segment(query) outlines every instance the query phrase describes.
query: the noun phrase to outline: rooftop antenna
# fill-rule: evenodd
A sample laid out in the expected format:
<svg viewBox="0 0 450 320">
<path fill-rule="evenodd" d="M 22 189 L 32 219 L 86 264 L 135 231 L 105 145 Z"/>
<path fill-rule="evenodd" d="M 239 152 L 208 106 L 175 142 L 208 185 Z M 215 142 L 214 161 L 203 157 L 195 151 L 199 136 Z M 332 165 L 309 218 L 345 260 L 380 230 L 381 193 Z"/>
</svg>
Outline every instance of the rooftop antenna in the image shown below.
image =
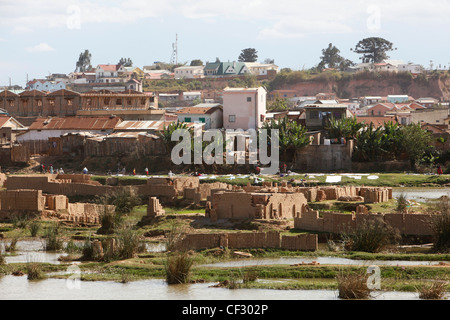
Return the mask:
<svg viewBox="0 0 450 320">
<path fill-rule="evenodd" d="M 172 54 L 170 63 L 173 64 L 177 66 L 178 64 L 178 51 L 177 44 L 178 40 L 178 36 L 176 33 L 176 39 L 175 43 L 172 44 Z"/>
</svg>

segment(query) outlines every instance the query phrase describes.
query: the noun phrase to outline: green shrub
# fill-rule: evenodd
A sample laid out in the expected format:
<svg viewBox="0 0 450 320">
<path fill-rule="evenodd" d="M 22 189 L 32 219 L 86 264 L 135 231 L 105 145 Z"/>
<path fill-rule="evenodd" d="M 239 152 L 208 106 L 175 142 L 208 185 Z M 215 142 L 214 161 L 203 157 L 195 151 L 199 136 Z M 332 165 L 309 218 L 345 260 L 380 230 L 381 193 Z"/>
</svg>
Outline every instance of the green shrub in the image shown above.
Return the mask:
<svg viewBox="0 0 450 320">
<path fill-rule="evenodd" d="M 173 255 L 169 255 L 165 264 L 166 280 L 168 284 L 183 284 L 189 282 L 190 272 L 193 263 L 192 259 L 188 257 L 187 253 L 180 253 Z"/>
<path fill-rule="evenodd" d="M 50 226 L 46 228 L 44 236 L 45 240 L 45 244 L 44 246 L 46 251 L 58 251 L 62 249 L 63 249 L 63 241 L 59 236 L 60 231 L 59 228 L 58 224 L 55 223 Z"/>
<path fill-rule="evenodd" d="M 347 233 L 343 233 L 342 236 L 344 242 L 344 246 L 347 250 L 354 251 L 359 251 L 375 253 L 380 251 L 389 245 L 396 243 L 399 239 L 399 235 L 395 230 L 380 219 L 368 219 L 361 223 L 360 223 L 356 229 Z"/>
<path fill-rule="evenodd" d="M 39 221 L 35 220 L 34 220 L 29 223 L 28 228 L 30 231 L 32 237 L 36 237 L 38 233 L 40 230 L 41 226 Z"/>
</svg>

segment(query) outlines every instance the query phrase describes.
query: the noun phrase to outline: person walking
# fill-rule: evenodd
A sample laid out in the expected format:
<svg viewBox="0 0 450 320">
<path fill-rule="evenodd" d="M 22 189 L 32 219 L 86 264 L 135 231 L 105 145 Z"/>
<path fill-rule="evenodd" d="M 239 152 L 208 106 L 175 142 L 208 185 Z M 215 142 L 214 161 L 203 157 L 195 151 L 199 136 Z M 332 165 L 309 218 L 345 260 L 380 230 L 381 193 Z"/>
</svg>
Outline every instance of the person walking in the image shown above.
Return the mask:
<svg viewBox="0 0 450 320">
<path fill-rule="evenodd" d="M 145 172 L 148 177 L 149 173 L 149 170 L 146 166 L 145 171 Z"/>
</svg>

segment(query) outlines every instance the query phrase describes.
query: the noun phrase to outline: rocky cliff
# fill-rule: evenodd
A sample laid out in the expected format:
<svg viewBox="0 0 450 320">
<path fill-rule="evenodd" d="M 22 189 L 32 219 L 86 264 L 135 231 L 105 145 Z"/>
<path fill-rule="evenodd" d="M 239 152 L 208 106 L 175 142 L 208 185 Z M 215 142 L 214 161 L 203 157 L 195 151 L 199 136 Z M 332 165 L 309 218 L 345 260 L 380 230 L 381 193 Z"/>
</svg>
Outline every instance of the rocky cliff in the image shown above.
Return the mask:
<svg viewBox="0 0 450 320">
<path fill-rule="evenodd" d="M 315 79 L 295 82 L 295 83 L 284 84 L 276 89 L 288 89 L 297 91 L 299 95 L 309 96 L 313 96 L 321 92 L 335 92 L 339 98 L 355 98 L 369 95 L 376 96 L 399 95 L 408 95 L 416 99 L 423 97 L 428 97 L 450 99 L 450 77 L 433 77 L 427 78 L 423 77 L 417 78 L 398 77 L 392 76 L 387 78 L 375 79 L 374 78 L 366 79 L 357 77 L 334 80 Z"/>
</svg>

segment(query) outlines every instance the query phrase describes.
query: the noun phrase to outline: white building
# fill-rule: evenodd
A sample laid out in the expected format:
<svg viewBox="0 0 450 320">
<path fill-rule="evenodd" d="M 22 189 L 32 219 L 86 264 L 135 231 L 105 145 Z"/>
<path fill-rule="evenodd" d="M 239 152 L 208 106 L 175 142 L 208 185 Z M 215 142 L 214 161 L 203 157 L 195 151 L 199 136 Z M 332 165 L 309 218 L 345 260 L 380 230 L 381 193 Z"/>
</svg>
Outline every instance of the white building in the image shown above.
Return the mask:
<svg viewBox="0 0 450 320">
<path fill-rule="evenodd" d="M 97 66 L 96 71 L 96 82 L 99 83 L 115 83 L 122 82 L 122 80 L 118 77 L 126 72 L 126 70 L 122 65 L 118 64 L 101 64 Z"/>
<path fill-rule="evenodd" d="M 187 107 L 180 110 L 176 113 L 178 117 L 178 121 L 182 122 L 193 123 L 200 123 L 204 124 L 204 129 L 218 129 L 222 128 L 223 124 L 223 109 L 222 105 L 218 104 L 208 104 L 204 103 L 191 107 Z"/>
<path fill-rule="evenodd" d="M 424 69 L 422 65 L 418 64 L 415 64 L 409 63 L 407 64 L 402 64 L 398 65 L 398 71 L 405 72 L 409 72 L 413 74 L 418 74 L 422 73 Z"/>
<path fill-rule="evenodd" d="M 200 78 L 204 78 L 204 66 L 182 66 L 174 69 L 174 78 L 177 79 L 187 79 Z"/>
<path fill-rule="evenodd" d="M 272 70 L 278 73 L 279 69 L 278 65 L 272 64 L 263 64 L 256 62 L 245 62 L 245 64 L 248 69 L 253 75 L 257 75 L 264 76 L 268 74 L 268 71 Z"/>
<path fill-rule="evenodd" d="M 66 89 L 66 83 L 61 81 L 57 81 L 39 80 L 32 80 L 27 83 L 27 85 L 26 89 L 31 91 L 32 90 L 38 90 L 46 92 L 52 92 L 63 89 Z"/>
</svg>

